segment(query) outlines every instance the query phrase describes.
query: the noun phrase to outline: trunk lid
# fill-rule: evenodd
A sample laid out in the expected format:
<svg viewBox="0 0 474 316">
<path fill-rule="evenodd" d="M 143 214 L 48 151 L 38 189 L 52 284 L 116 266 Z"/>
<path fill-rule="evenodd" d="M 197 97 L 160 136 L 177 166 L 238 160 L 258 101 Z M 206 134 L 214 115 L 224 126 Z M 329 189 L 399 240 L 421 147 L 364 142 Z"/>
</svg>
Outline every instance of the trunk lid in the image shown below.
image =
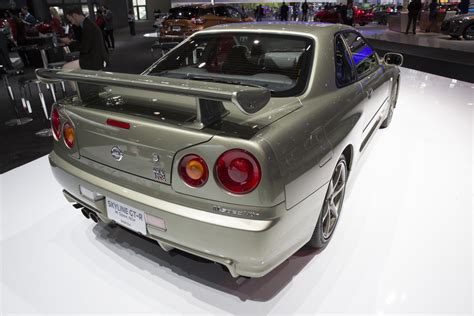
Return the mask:
<svg viewBox="0 0 474 316">
<path fill-rule="evenodd" d="M 183 129 L 173 124 L 168 124 L 163 113 L 158 114 L 155 120 L 134 115 L 101 109 L 97 106 L 89 105 L 91 107 L 77 106 L 66 107 L 66 113 L 75 126 L 78 148 L 80 156 L 119 170 L 124 171 L 148 179 L 168 184 L 172 183 L 170 176 L 174 154 L 180 150 L 201 143 L 206 142 L 212 138 L 212 134 L 193 130 Z M 107 125 L 108 119 L 128 124 L 130 129 Z"/>
</svg>

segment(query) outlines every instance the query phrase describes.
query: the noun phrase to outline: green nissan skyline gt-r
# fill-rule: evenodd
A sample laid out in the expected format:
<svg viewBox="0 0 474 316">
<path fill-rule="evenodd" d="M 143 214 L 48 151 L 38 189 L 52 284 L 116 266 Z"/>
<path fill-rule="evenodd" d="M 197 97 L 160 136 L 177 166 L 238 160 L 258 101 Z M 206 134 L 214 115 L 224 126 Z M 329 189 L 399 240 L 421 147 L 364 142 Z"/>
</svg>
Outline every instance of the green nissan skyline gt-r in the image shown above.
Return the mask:
<svg viewBox="0 0 474 316">
<path fill-rule="evenodd" d="M 77 94 L 53 104 L 51 119 L 55 143 L 49 158 L 55 177 L 63 187 L 66 198 L 94 221 L 113 222 L 155 240 L 166 251 L 176 248 L 224 265 L 233 276 L 262 277 L 307 243 L 318 249 L 325 247 L 331 239 L 340 215 L 348 177 L 369 141 L 377 130 L 390 124 L 398 96 L 400 54 L 387 54 L 381 60 L 363 37 L 353 28 L 341 25 L 304 23 L 284 24 L 272 22 L 222 25 L 194 34 L 162 57 L 141 75 L 136 75 L 80 70 L 37 70 L 38 79 L 48 83 L 64 80 L 74 81 Z"/>
</svg>

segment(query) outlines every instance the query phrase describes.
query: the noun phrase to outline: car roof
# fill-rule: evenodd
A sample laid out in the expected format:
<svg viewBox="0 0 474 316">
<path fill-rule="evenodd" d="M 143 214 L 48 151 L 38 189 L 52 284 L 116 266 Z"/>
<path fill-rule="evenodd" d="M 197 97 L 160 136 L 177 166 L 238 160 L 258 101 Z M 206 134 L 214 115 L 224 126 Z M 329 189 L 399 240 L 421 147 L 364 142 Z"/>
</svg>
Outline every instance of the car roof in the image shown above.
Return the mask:
<svg viewBox="0 0 474 316">
<path fill-rule="evenodd" d="M 254 31 L 254 30 L 278 32 L 291 32 L 303 34 L 307 34 L 309 33 L 316 36 L 331 35 L 337 32 L 345 30 L 356 30 L 348 25 L 314 22 L 288 22 L 272 21 L 270 22 L 253 22 L 237 23 L 217 25 L 206 29 L 202 32 L 223 30 L 240 32 L 249 30 Z"/>
</svg>

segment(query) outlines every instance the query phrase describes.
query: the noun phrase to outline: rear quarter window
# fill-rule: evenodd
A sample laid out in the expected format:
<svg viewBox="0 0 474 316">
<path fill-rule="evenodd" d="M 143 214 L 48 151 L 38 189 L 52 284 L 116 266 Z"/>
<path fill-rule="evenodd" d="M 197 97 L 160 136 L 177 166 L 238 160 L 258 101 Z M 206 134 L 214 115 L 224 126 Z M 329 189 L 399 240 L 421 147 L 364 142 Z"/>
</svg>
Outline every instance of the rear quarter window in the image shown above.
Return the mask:
<svg viewBox="0 0 474 316">
<path fill-rule="evenodd" d="M 350 54 L 347 50 L 341 35 L 337 35 L 335 41 L 335 76 L 337 85 L 340 87 L 347 85 L 355 80 L 355 75 L 353 67 Z"/>
</svg>

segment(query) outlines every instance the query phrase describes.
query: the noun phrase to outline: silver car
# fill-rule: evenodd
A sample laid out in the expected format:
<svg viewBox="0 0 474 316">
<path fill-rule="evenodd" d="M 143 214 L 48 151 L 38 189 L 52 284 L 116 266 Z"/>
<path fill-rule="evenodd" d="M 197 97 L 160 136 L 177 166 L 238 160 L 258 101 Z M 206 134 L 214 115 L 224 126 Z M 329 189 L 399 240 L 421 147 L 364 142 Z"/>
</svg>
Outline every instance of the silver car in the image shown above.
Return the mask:
<svg viewBox="0 0 474 316">
<path fill-rule="evenodd" d="M 55 145 L 49 157 L 54 175 L 64 189 L 64 196 L 87 217 L 95 221 L 112 222 L 155 240 L 166 252 L 175 248 L 223 264 L 233 276 L 262 277 L 306 244 L 319 249 L 325 247 L 331 239 L 341 213 L 347 181 L 361 154 L 377 130 L 390 124 L 397 99 L 402 55 L 388 53 L 382 60 L 356 30 L 348 26 L 304 23 L 284 24 L 272 23 L 254 23 L 217 26 L 195 34 L 162 57 L 141 75 L 136 75 L 80 70 L 37 70 L 37 76 L 44 82 L 67 80 L 75 82 L 78 95 L 58 101 L 53 107 L 51 117 Z"/>
</svg>

